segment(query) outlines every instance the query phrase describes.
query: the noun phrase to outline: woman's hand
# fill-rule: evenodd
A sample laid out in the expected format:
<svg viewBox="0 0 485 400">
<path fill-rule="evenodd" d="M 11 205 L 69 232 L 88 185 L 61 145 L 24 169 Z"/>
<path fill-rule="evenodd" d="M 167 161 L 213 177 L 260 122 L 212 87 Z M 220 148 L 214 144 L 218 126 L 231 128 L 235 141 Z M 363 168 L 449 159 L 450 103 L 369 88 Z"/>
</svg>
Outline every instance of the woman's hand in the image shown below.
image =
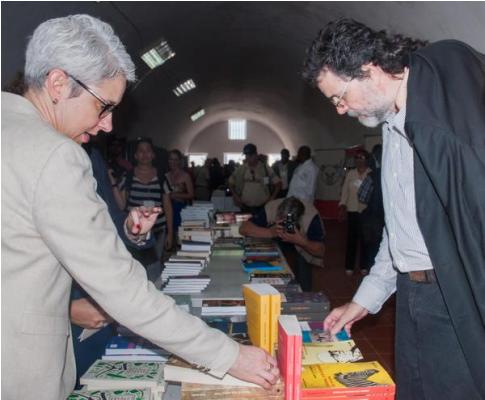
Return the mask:
<svg viewBox="0 0 485 400">
<path fill-rule="evenodd" d="M 151 230 L 156 221 L 158 216 L 162 211 L 162 207 L 145 207 L 143 206 L 134 208 L 130 211 L 126 221 L 128 230 L 134 235 L 146 234 Z"/>
</svg>

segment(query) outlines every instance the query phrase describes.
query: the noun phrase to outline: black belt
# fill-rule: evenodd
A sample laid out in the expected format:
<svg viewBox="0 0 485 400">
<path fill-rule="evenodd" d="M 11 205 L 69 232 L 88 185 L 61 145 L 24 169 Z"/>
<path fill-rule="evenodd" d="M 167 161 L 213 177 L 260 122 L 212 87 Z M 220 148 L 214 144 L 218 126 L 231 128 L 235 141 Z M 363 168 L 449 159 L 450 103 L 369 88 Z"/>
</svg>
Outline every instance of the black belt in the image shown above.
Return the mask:
<svg viewBox="0 0 485 400">
<path fill-rule="evenodd" d="M 431 283 L 436 282 L 436 277 L 435 273 L 433 269 L 429 270 L 415 271 L 412 271 L 407 273 L 411 281 L 421 283 Z"/>
</svg>

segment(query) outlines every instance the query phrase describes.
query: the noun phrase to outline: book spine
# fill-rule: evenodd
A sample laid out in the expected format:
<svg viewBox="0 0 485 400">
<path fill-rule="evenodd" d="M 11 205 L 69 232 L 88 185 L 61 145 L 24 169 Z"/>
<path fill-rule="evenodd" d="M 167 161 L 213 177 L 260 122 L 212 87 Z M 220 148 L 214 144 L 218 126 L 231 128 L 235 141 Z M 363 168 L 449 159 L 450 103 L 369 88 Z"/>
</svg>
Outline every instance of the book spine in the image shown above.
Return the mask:
<svg viewBox="0 0 485 400">
<path fill-rule="evenodd" d="M 285 400 L 293 400 L 294 390 L 293 386 L 294 382 L 294 366 L 293 362 L 294 358 L 294 342 L 293 344 L 294 337 L 288 335 L 282 326 L 278 323 L 278 366 L 283 378 L 285 385 L 285 390 L 284 395 Z"/>
<path fill-rule="evenodd" d="M 302 336 L 295 336 L 294 339 L 294 395 L 293 399 L 301 399 L 301 380 L 302 358 Z"/>
<path fill-rule="evenodd" d="M 281 304 L 281 294 L 271 295 L 270 298 L 271 307 L 270 316 L 270 349 L 269 353 L 274 356 L 275 350 L 278 344 L 278 317 L 280 316 Z"/>
</svg>

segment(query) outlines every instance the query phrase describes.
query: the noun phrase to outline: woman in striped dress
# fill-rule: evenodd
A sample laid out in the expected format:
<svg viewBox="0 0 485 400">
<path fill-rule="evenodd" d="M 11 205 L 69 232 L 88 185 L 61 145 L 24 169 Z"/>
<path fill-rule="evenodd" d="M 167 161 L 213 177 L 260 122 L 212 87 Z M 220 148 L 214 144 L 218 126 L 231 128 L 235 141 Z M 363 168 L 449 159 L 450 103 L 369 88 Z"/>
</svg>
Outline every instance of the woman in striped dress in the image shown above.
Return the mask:
<svg viewBox="0 0 485 400">
<path fill-rule="evenodd" d="M 137 142 L 134 156 L 136 165 L 132 173 L 128 174 L 121 187 L 122 197 L 125 201 L 125 206 L 127 210 L 137 207 L 143 206 L 147 207 L 162 206 L 163 210 L 153 227 L 152 232 L 155 236 L 156 240 L 155 250 L 157 258 L 158 266 L 163 254 L 164 247 L 171 248 L 173 239 L 172 226 L 172 208 L 169 196 L 164 189 L 164 183 L 159 176 L 157 170 L 153 165 L 153 161 L 155 157 L 153 146 L 150 140 L 146 139 L 142 139 Z M 157 273 L 151 273 L 147 266 L 147 270 L 150 280 L 150 275 L 158 275 L 158 268 L 155 268 Z"/>
</svg>

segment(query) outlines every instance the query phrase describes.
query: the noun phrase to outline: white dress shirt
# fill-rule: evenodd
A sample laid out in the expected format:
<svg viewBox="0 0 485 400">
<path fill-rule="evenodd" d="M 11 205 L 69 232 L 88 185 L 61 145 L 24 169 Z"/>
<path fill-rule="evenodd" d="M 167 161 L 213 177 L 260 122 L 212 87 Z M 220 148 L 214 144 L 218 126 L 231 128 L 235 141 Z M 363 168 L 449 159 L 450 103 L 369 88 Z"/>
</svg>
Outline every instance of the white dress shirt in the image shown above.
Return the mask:
<svg viewBox="0 0 485 400">
<path fill-rule="evenodd" d="M 365 277 L 354 297 L 353 301 L 366 308 L 371 313 L 377 313 L 385 302 L 396 290 L 396 278 L 398 272 L 405 272 L 432 269 L 432 263 L 417 221 L 416 212 L 414 177 L 413 150 L 405 133 L 404 126 L 406 110 L 404 107 L 396 114 L 388 119 L 383 126 L 382 190 L 385 215 L 385 227 L 379 251 L 369 275 Z"/>
<path fill-rule="evenodd" d="M 308 159 L 296 168 L 290 183 L 287 197 L 295 196 L 300 199 L 313 203 L 315 195 L 317 177 L 319 170 L 318 166 L 314 163 L 312 159 Z"/>
</svg>

